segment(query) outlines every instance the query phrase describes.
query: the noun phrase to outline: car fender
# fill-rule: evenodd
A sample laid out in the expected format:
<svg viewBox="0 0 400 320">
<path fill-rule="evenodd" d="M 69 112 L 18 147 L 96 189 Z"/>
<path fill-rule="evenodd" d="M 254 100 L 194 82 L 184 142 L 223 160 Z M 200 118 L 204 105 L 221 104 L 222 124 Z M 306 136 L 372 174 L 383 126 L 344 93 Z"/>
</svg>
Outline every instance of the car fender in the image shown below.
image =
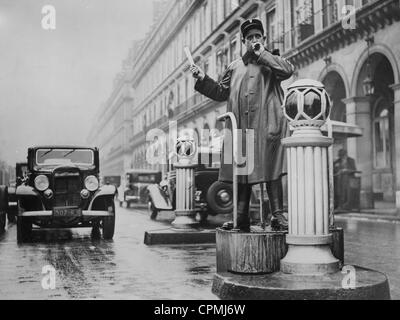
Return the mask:
<svg viewBox="0 0 400 320">
<path fill-rule="evenodd" d="M 34 187 L 23 185 L 17 187 L 16 192 L 17 198 L 20 197 L 25 197 L 29 196 L 38 197 L 40 196 L 38 191 L 33 188 Z"/>
<path fill-rule="evenodd" d="M 114 198 L 116 193 L 116 187 L 113 185 L 105 185 L 101 187 L 100 188 L 96 193 L 90 202 L 89 206 L 89 210 L 92 210 L 93 207 L 96 202 L 102 198 L 110 198 L 110 199 L 112 202 Z"/>
<path fill-rule="evenodd" d="M 16 187 L 8 187 L 8 200 L 9 204 L 11 202 L 15 202 L 17 201 L 16 192 Z"/>
<path fill-rule="evenodd" d="M 151 199 L 155 208 L 158 210 L 173 210 L 173 207 L 170 200 L 169 199 L 161 188 L 161 187 L 155 184 L 152 184 L 147 187 L 149 194 L 149 196 Z"/>
<path fill-rule="evenodd" d="M 0 211 L 3 212 L 7 211 L 8 207 L 8 193 L 7 186 L 1 185 L 0 188 Z"/>
</svg>

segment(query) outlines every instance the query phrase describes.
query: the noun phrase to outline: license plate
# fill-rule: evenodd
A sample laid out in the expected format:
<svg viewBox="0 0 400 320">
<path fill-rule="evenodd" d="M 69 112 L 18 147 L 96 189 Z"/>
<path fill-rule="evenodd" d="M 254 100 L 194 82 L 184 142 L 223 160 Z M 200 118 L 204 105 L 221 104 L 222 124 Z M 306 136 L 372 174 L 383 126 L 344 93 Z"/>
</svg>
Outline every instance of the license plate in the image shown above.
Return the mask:
<svg viewBox="0 0 400 320">
<path fill-rule="evenodd" d="M 81 216 L 81 209 L 79 208 L 53 208 L 53 216 L 56 217 L 76 217 Z"/>
</svg>

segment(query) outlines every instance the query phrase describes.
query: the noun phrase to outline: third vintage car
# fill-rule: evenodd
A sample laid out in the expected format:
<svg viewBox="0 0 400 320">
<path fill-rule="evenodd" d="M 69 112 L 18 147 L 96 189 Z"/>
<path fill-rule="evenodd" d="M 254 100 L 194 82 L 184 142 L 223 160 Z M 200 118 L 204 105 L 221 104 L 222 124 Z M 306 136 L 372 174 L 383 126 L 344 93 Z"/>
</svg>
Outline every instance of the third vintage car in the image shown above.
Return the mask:
<svg viewBox="0 0 400 320">
<path fill-rule="evenodd" d="M 104 239 L 113 239 L 115 224 L 115 214 L 114 197 L 116 189 L 113 185 L 99 185 L 99 152 L 98 148 L 71 146 L 52 146 L 36 146 L 28 149 L 28 175 L 21 185 L 17 186 L 16 193 L 18 204 L 17 231 L 17 239 L 19 243 L 31 240 L 33 226 L 44 228 L 61 228 L 88 227 L 92 228 L 92 235 L 98 235 L 101 228 Z"/>
<path fill-rule="evenodd" d="M 195 170 L 195 208 L 199 214 L 201 221 L 206 221 L 208 215 L 227 214 L 232 212 L 233 204 L 233 194 L 232 185 L 218 181 L 220 154 L 221 151 L 206 147 L 200 147 L 197 153 L 198 164 Z M 151 219 L 155 219 L 160 211 L 168 211 L 175 210 L 176 188 L 176 173 L 173 167 L 171 158 L 169 166 L 169 171 L 165 174 L 164 179 L 158 184 L 153 184 L 148 186 L 148 207 Z"/>
</svg>

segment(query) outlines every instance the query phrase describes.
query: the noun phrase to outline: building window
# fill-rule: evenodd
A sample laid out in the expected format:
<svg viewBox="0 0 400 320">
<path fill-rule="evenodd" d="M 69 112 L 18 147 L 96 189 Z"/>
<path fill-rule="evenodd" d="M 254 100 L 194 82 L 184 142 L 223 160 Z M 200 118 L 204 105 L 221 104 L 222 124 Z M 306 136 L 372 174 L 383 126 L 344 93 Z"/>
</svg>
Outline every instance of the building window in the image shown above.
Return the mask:
<svg viewBox="0 0 400 320">
<path fill-rule="evenodd" d="M 203 65 L 203 69 L 204 73 L 208 74 L 209 68 L 209 58 L 205 58 L 207 59 L 204 59 Z"/>
<path fill-rule="evenodd" d="M 217 1 L 215 0 L 211 0 L 210 4 L 211 6 L 211 33 L 215 28 L 216 30 L 217 24 Z"/>
<path fill-rule="evenodd" d="M 374 145 L 374 168 L 390 168 L 391 158 L 390 138 L 389 119 L 389 112 L 388 107 L 384 103 L 384 99 L 378 104 L 376 108 L 375 117 L 373 123 Z"/>
<path fill-rule="evenodd" d="M 226 51 L 223 47 L 222 49 L 218 50 L 216 54 L 216 63 L 217 63 L 216 67 L 218 78 L 219 78 L 219 80 L 223 73 L 226 68 Z"/>
<path fill-rule="evenodd" d="M 205 37 L 206 37 L 211 33 L 212 27 L 211 10 L 211 4 L 208 2 L 206 2 L 204 6 L 204 12 L 205 20 L 204 18 L 205 24 Z"/>
<path fill-rule="evenodd" d="M 267 32 L 267 39 L 268 45 L 272 46 L 271 47 L 271 50 L 274 46 L 274 45 L 276 38 L 276 14 L 275 9 L 274 9 L 266 13 Z"/>
<path fill-rule="evenodd" d="M 179 105 L 181 101 L 180 100 L 180 85 L 181 84 L 177 83 L 177 95 L 176 93 L 177 103 L 175 104 Z"/>
<path fill-rule="evenodd" d="M 238 58 L 238 56 L 237 39 L 235 38 L 231 40 L 230 45 L 230 63 Z"/>
<path fill-rule="evenodd" d="M 217 26 L 221 23 L 223 22 L 224 18 L 224 0 L 215 0 L 213 1 L 217 2 Z"/>
<path fill-rule="evenodd" d="M 322 0 L 322 12 L 323 28 L 325 28 L 330 25 L 330 13 L 332 9 L 331 4 L 331 0 Z"/>
<path fill-rule="evenodd" d="M 296 34 L 295 29 L 297 25 L 297 15 L 298 0 L 290 0 L 290 5 L 291 21 L 291 41 L 292 47 L 295 47 L 296 43 Z"/>
</svg>

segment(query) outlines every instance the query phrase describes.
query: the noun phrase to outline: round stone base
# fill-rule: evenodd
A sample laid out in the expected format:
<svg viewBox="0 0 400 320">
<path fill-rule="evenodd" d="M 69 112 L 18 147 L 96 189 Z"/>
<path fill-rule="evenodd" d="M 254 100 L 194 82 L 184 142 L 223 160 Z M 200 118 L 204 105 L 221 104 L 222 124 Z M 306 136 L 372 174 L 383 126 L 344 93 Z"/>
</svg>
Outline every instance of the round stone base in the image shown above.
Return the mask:
<svg viewBox="0 0 400 320">
<path fill-rule="evenodd" d="M 320 274 L 335 273 L 339 270 L 339 260 L 334 257 L 329 246 L 330 245 L 293 245 L 289 244 L 289 248 L 287 254 L 281 261 L 280 271 L 291 274 L 298 274 L 305 275 L 309 274 L 314 275 Z"/>
<path fill-rule="evenodd" d="M 390 292 L 387 277 L 382 273 L 376 271 L 355 266 L 354 281 L 350 281 L 351 274 L 338 272 L 331 274 L 316 276 L 287 274 L 279 272 L 261 275 L 246 275 L 236 274 L 228 272 L 218 273 L 214 275 L 212 290 L 213 293 L 222 299 L 229 300 L 241 299 L 246 300 L 358 300 L 390 300 Z"/>
</svg>

